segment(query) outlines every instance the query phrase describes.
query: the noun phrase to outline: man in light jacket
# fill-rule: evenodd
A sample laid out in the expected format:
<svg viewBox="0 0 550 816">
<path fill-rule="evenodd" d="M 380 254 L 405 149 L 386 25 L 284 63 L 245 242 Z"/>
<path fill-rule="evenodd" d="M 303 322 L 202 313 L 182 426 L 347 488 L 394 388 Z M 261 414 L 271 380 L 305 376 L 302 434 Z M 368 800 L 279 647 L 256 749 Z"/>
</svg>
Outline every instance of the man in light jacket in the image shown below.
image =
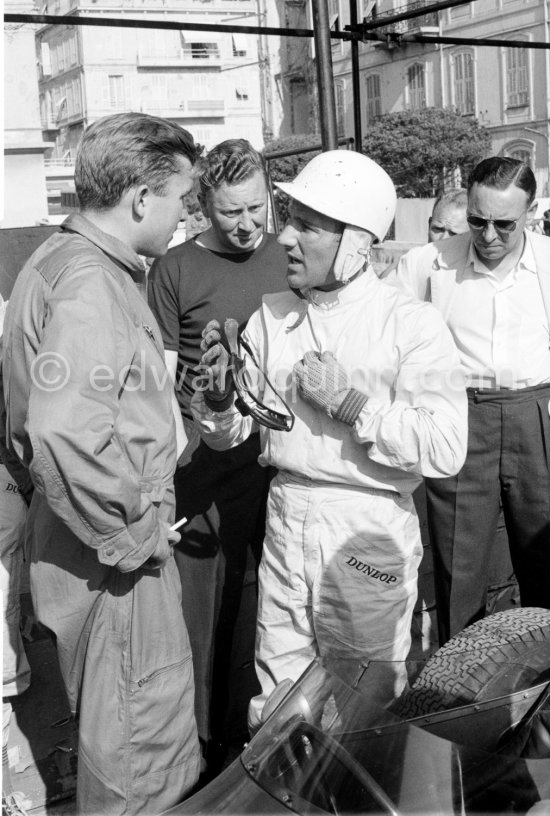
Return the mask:
<svg viewBox="0 0 550 816">
<path fill-rule="evenodd" d="M 85 131 L 76 159 L 75 182 L 82 213 L 72 216 L 36 251 L 18 276 L 7 311 L 4 330 L 3 382 L 5 397 L 7 450 L 28 468 L 35 488 L 29 511 L 28 535 L 32 595 L 36 616 L 55 636 L 61 671 L 72 711 L 79 716 L 77 811 L 89 814 L 155 814 L 177 803 L 196 781 L 199 769 L 199 750 L 193 710 L 193 682 L 191 652 L 181 610 L 180 584 L 171 549 L 180 536 L 169 528 L 174 520 L 172 480 L 176 462 L 176 417 L 160 334 L 146 300 L 143 256 L 163 255 L 184 211 L 184 199 L 193 186 L 193 166 L 197 152 L 190 133 L 167 121 L 134 112 L 100 119 Z"/>
</svg>

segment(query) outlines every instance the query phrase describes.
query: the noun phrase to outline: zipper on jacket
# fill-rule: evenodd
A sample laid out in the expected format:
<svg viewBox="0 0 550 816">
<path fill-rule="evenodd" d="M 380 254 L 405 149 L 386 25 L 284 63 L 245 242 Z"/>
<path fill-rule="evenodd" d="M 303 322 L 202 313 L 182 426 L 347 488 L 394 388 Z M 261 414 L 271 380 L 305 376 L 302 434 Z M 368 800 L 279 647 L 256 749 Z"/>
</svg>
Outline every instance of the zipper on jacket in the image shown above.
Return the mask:
<svg viewBox="0 0 550 816">
<path fill-rule="evenodd" d="M 156 341 L 155 335 L 152 327 L 146 324 L 142 324 L 142 327 L 148 337 L 152 343 L 156 351 L 161 357 L 164 362 L 164 356 L 162 350 L 158 345 Z"/>
</svg>

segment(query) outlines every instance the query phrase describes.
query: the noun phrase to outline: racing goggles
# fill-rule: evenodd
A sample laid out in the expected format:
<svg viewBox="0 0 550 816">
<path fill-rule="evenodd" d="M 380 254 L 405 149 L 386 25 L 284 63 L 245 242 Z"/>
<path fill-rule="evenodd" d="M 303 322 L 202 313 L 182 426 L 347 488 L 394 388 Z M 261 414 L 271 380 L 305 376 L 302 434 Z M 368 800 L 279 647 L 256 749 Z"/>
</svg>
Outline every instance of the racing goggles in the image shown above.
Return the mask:
<svg viewBox="0 0 550 816">
<path fill-rule="evenodd" d="M 259 424 L 272 430 L 285 431 L 290 431 L 294 424 L 294 414 L 284 400 L 273 387 L 267 376 L 257 364 L 250 346 L 244 339 L 238 335 L 238 322 L 233 319 L 227 319 L 224 324 L 224 329 L 227 340 L 230 355 L 229 360 L 229 368 L 232 380 L 237 396 L 234 404 L 243 416 L 250 416 Z M 266 394 L 270 394 L 271 406 L 266 405 L 264 401 Z M 245 354 L 240 353 L 240 346 Z"/>
<path fill-rule="evenodd" d="M 467 222 L 474 231 L 482 231 L 486 229 L 489 224 L 492 224 L 497 232 L 508 234 L 512 233 L 516 228 L 519 217 L 516 219 L 487 219 L 475 215 L 467 214 Z"/>
</svg>

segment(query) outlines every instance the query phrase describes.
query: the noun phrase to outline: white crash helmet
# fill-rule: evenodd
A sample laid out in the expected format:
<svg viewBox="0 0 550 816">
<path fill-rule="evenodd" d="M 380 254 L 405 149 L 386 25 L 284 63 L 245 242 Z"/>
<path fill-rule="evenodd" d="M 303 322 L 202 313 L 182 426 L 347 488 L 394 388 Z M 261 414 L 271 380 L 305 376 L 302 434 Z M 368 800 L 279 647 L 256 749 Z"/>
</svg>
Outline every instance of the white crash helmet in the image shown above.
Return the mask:
<svg viewBox="0 0 550 816">
<path fill-rule="evenodd" d="M 275 182 L 277 187 L 292 198 L 310 208 L 341 222 L 373 233 L 378 240 L 383 240 L 395 215 L 396 201 L 396 191 L 391 178 L 377 163 L 360 153 L 348 150 L 330 150 L 317 155 L 303 168 L 292 182 Z"/>
</svg>

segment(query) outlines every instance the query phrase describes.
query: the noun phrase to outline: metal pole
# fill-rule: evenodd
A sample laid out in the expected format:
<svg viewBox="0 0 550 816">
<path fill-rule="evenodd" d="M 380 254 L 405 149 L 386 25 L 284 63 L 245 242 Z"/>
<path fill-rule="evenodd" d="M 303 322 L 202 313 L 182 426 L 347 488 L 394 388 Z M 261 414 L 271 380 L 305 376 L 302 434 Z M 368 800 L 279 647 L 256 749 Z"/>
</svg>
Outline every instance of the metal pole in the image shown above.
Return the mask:
<svg viewBox="0 0 550 816">
<path fill-rule="evenodd" d="M 353 100 L 354 130 L 355 148 L 357 152 L 362 152 L 361 102 L 360 76 L 359 69 L 359 42 L 355 39 L 351 41 L 351 68 L 352 78 Z M 357 4 L 356 0 L 350 0 L 349 4 L 350 8 L 350 24 L 352 28 L 357 25 Z"/>
<path fill-rule="evenodd" d="M 327 0 L 312 0 L 312 12 L 318 86 L 319 108 L 322 146 L 324 151 L 338 148 L 338 142 L 335 99 L 333 76 L 329 18 L 328 17 Z"/>
</svg>

